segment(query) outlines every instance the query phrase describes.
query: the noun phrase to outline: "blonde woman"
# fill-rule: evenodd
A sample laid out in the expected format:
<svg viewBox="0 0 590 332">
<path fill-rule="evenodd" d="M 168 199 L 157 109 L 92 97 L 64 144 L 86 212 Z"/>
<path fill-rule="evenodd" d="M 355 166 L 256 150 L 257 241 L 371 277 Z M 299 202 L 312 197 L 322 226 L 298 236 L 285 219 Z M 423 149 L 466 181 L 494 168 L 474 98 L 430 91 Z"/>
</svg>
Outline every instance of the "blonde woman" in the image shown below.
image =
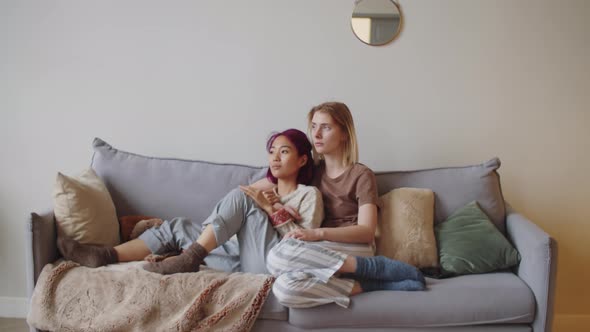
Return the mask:
<svg viewBox="0 0 590 332">
<path fill-rule="evenodd" d="M 352 115 L 345 104 L 337 102 L 327 102 L 312 108 L 308 115 L 308 133 L 313 143 L 316 167 L 312 184 L 321 191 L 324 203 L 325 217 L 321 227 L 316 229 L 296 229 L 287 233 L 282 241 L 271 249 L 267 258 L 267 268 L 277 278 L 273 287 L 274 294 L 284 306 L 300 308 L 310 307 L 333 302 L 344 307 L 349 306 L 349 297 L 358 293 L 379 290 L 394 290 L 413 291 L 425 289 L 425 280 L 421 272 L 413 266 L 381 256 L 374 257 L 374 239 L 377 222 L 378 200 L 376 180 L 373 172 L 363 164 L 358 163 L 358 147 Z M 277 200 L 269 191 L 266 196 L 272 203 Z M 256 185 L 264 186 L 264 179 Z"/>
</svg>

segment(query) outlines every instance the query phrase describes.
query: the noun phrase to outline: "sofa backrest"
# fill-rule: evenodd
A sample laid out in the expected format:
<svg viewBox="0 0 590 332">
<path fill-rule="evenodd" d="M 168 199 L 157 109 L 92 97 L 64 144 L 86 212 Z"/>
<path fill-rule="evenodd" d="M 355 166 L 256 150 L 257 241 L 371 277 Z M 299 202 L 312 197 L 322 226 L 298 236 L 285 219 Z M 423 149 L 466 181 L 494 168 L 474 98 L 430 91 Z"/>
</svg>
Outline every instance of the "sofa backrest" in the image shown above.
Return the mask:
<svg viewBox="0 0 590 332">
<path fill-rule="evenodd" d="M 113 199 L 118 216 L 129 215 L 147 215 L 167 219 L 175 217 L 187 217 L 196 222 L 202 222 L 211 212 L 216 203 L 227 193 L 241 184 L 250 184 L 264 177 L 266 173 L 266 167 L 257 167 L 235 164 L 225 164 L 200 161 L 149 157 L 118 150 L 97 137 L 93 143 L 94 153 L 91 166 L 104 181 Z M 442 222 L 457 209 L 472 201 L 476 200 L 501 232 L 505 234 L 505 209 L 497 170 L 501 164 L 499 158 L 494 158 L 482 164 L 462 167 L 453 167 L 408 171 L 376 172 L 379 194 L 382 195 L 393 189 L 404 187 L 429 188 L 435 192 L 435 223 Z"/>
<path fill-rule="evenodd" d="M 96 137 L 93 142 L 94 153 L 91 166 L 103 180 L 110 193 L 116 208 L 118 216 L 131 215 L 145 215 L 167 219 L 175 217 L 187 217 L 196 222 L 202 222 L 208 217 L 216 203 L 231 190 L 242 184 L 248 184 L 262 178 L 266 175 L 266 168 L 232 164 L 223 164 L 200 161 L 148 157 L 115 149 L 111 145 Z"/>
<path fill-rule="evenodd" d="M 500 183 L 500 177 L 497 171 L 501 164 L 499 158 L 493 158 L 481 164 L 459 167 L 451 167 L 406 171 L 380 172 L 376 173 L 379 194 L 383 195 L 393 189 L 404 187 L 423 188 L 431 189 L 435 194 L 435 224 L 444 221 L 456 210 L 475 200 L 500 231 L 505 234 L 505 223 L 506 211 Z"/>
</svg>

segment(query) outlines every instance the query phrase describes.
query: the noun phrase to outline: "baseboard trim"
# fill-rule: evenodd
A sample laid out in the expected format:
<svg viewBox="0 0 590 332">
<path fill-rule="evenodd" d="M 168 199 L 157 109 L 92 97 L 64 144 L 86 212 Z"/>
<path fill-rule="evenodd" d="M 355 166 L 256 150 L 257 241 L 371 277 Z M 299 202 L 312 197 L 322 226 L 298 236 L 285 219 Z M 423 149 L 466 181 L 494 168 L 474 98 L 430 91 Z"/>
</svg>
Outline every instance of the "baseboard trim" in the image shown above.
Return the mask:
<svg viewBox="0 0 590 332">
<path fill-rule="evenodd" d="M 25 297 L 0 297 L 0 317 L 9 318 L 26 318 L 28 311 L 28 299 Z"/>
<path fill-rule="evenodd" d="M 588 331 L 588 326 L 590 326 L 590 315 L 583 315 L 561 314 L 555 314 L 554 319 L 553 327 L 552 332 L 583 332 Z"/>
</svg>

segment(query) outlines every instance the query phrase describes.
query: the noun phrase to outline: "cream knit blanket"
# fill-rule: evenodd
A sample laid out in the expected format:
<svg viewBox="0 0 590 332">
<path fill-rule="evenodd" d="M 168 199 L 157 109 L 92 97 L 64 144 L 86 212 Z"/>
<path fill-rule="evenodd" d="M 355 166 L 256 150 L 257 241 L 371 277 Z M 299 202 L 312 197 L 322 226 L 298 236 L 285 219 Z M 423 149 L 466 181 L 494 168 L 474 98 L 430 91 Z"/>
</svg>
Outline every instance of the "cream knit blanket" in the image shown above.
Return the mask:
<svg viewBox="0 0 590 332">
<path fill-rule="evenodd" d="M 52 331 L 250 331 L 271 288 L 274 280 L 272 276 L 243 273 L 228 273 L 207 269 L 194 273 L 182 273 L 166 276 L 144 271 L 140 266 L 141 262 L 113 265 L 94 269 L 82 267 L 70 260 L 46 265 L 39 276 L 31 301 L 31 305 L 27 320 L 30 325 L 38 329 Z"/>
</svg>

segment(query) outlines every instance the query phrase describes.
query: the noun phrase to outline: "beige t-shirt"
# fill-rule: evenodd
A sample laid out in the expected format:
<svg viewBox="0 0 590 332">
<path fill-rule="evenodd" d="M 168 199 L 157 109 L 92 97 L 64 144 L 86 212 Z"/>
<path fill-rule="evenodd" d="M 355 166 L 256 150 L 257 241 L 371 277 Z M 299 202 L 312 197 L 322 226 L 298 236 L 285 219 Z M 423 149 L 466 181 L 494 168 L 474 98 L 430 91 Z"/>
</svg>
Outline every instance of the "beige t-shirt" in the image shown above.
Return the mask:
<svg viewBox="0 0 590 332">
<path fill-rule="evenodd" d="M 294 208 L 299 214 L 301 216 L 301 220 L 291 220 L 275 228 L 282 237 L 289 231 L 302 228 L 311 229 L 319 228 L 324 217 L 324 210 L 323 206 L 322 195 L 316 187 L 298 184 L 297 189 L 289 194 L 284 196 L 279 196 L 281 205 L 288 205 Z M 278 195 L 275 186 L 274 190 L 278 197 Z"/>
<path fill-rule="evenodd" d="M 325 165 L 322 161 L 316 168 L 312 184 L 320 190 L 323 199 L 325 218 L 321 227 L 343 227 L 358 224 L 358 213 L 359 207 L 365 204 L 373 204 L 378 205 L 378 193 L 375 175 L 369 168 L 362 164 L 358 163 L 352 165 L 342 174 L 335 178 L 329 178 L 325 172 Z"/>
</svg>

